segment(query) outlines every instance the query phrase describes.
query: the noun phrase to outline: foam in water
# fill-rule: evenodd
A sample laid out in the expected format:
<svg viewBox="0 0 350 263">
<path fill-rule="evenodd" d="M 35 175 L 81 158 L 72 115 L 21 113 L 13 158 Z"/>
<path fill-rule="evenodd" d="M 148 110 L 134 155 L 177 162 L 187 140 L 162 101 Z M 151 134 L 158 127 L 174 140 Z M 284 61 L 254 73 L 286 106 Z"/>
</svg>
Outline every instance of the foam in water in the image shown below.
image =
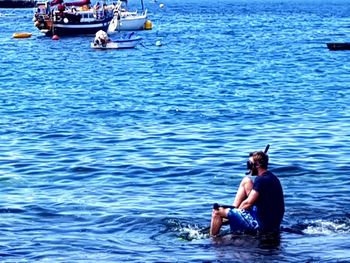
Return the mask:
<svg viewBox="0 0 350 263">
<path fill-rule="evenodd" d="M 168 224 L 171 231 L 178 233 L 179 238 L 185 240 L 191 241 L 192 240 L 204 239 L 209 237 L 209 227 L 201 227 L 197 225 L 192 225 L 188 223 L 180 222 L 181 221 L 174 219 L 176 220 L 168 220 L 167 223 Z"/>
<path fill-rule="evenodd" d="M 341 220 L 339 219 L 340 220 L 327 221 L 321 220 L 317 220 L 308 224 L 308 225 L 303 231 L 303 233 L 308 234 L 324 234 L 322 235 L 339 234 L 350 233 L 350 219 Z"/>
<path fill-rule="evenodd" d="M 180 237 L 187 240 L 195 240 L 207 238 L 209 237 L 209 233 L 208 232 L 206 227 L 206 229 L 202 229 L 197 226 L 191 226 L 189 225 L 185 226 L 179 227 Z"/>
</svg>

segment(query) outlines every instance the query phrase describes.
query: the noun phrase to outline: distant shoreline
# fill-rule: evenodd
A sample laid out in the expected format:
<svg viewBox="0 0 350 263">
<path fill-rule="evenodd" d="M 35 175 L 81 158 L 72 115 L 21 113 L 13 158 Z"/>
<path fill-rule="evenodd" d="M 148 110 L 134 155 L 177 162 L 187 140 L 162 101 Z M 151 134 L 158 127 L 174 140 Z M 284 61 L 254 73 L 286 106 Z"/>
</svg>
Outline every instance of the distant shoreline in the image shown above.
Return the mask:
<svg viewBox="0 0 350 263">
<path fill-rule="evenodd" d="M 0 0 L 0 8 L 28 8 L 35 7 L 37 1 L 33 0 Z"/>
</svg>

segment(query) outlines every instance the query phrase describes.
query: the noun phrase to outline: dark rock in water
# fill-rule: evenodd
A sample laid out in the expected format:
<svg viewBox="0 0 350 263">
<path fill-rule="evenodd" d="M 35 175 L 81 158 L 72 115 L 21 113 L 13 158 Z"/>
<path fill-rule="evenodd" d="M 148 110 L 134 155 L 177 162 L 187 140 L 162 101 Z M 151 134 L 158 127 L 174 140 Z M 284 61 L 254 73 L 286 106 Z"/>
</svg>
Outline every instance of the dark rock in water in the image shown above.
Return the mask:
<svg viewBox="0 0 350 263">
<path fill-rule="evenodd" d="M 36 5 L 36 1 L 34 0 L 0 0 L 0 8 L 31 8 L 35 6 Z"/>
</svg>

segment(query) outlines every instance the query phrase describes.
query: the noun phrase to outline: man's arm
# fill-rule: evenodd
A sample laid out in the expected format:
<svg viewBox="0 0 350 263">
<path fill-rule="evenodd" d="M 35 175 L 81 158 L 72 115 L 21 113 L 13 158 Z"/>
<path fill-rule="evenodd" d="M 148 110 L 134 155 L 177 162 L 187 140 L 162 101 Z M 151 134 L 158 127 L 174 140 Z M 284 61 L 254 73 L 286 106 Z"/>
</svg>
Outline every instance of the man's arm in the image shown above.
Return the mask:
<svg viewBox="0 0 350 263">
<path fill-rule="evenodd" d="M 251 206 L 255 203 L 259 196 L 259 193 L 253 189 L 250 193 L 247 199 L 246 199 L 240 204 L 239 209 L 247 209 L 251 208 Z"/>
</svg>

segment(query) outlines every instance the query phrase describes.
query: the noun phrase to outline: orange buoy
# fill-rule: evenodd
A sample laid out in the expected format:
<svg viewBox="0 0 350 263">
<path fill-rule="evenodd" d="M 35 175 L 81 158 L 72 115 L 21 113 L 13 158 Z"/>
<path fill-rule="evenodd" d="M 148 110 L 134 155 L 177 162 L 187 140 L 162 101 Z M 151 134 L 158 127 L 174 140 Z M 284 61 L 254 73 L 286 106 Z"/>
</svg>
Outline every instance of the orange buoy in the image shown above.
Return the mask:
<svg viewBox="0 0 350 263">
<path fill-rule="evenodd" d="M 57 35 L 53 35 L 52 40 L 59 40 L 59 36 Z"/>
<path fill-rule="evenodd" d="M 13 38 L 30 38 L 32 35 L 32 33 L 22 32 L 17 32 L 19 33 L 14 33 L 13 36 Z"/>
</svg>

